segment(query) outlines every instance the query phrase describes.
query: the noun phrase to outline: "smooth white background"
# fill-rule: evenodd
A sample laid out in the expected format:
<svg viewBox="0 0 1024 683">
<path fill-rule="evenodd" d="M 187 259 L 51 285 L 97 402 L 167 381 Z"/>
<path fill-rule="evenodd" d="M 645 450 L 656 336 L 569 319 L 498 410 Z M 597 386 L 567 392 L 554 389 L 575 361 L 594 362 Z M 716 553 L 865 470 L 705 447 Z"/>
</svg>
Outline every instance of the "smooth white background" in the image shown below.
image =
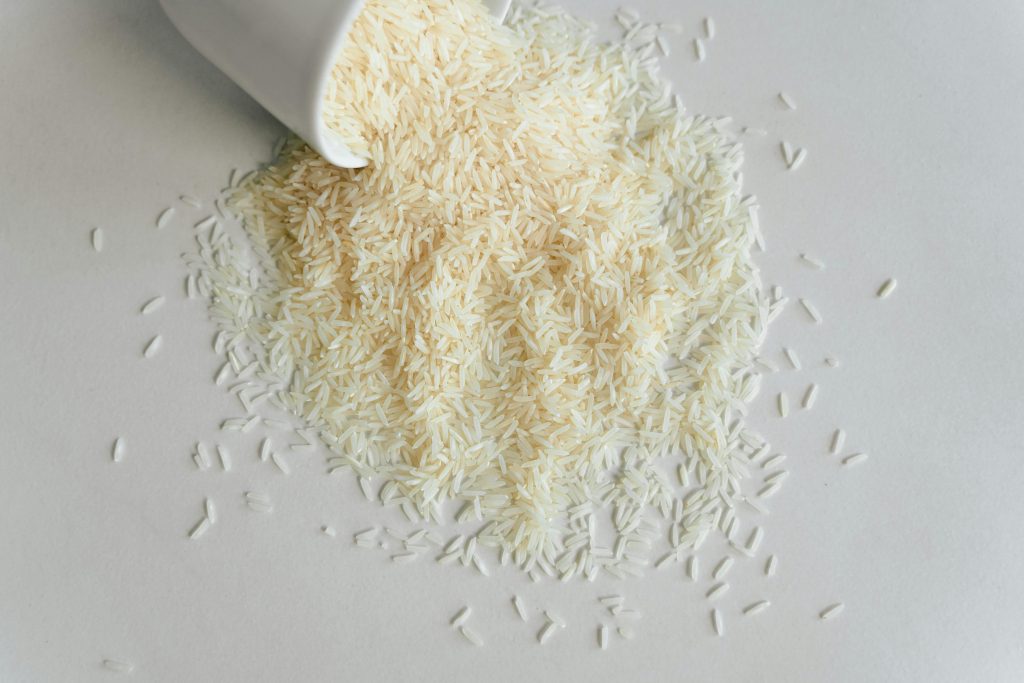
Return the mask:
<svg viewBox="0 0 1024 683">
<path fill-rule="evenodd" d="M 183 192 L 212 197 L 234 167 L 248 169 L 266 158 L 281 128 L 182 42 L 151 0 L 0 0 L 0 681 L 104 681 L 120 676 L 100 668 L 103 657 L 126 659 L 144 681 L 664 680 L 685 681 L 1016 681 L 1024 677 L 1024 552 L 1020 541 L 1024 475 L 1021 341 L 1024 337 L 1022 182 L 1024 178 L 1024 6 L 1015 0 L 912 2 L 635 1 L 645 17 L 684 22 L 665 67 L 689 107 L 769 130 L 764 138 L 748 137 L 748 187 L 761 198 L 768 252 L 760 258 L 766 282 L 814 300 L 826 320 L 813 327 L 796 305 L 772 329 L 764 354 L 782 366 L 781 346 L 796 348 L 806 369 L 772 376 L 754 409 L 754 421 L 788 458 L 791 477 L 773 503 L 760 556 L 731 570 L 732 589 L 721 601 L 727 636 L 714 638 L 708 619 L 707 574 L 694 586 L 676 565 L 632 584 L 534 585 L 508 571 L 489 578 L 426 561 L 404 567 L 351 545 L 351 533 L 376 523 L 408 524 L 362 500 L 351 478 L 325 476 L 319 455 L 291 456 L 296 471 L 288 478 L 257 462 L 255 440 L 225 437 L 216 426 L 241 408 L 211 380 L 218 364 L 201 304 L 184 300 L 181 253 L 190 249 L 190 224 L 205 216 L 174 201 Z M 593 597 L 619 591 L 644 615 L 631 642 L 615 638 L 608 652 L 596 650 L 595 627 L 608 622 Z M 219 441 L 233 450 L 233 472 L 198 473 L 188 458 L 195 440 Z M 487 646 L 475 650 L 445 625 L 449 616 L 467 602 Z M 848 430 L 847 451 L 868 450 L 869 462 L 844 471 L 826 449 L 837 425 Z M 784 389 L 793 405 L 812 380 L 821 386 L 817 406 L 779 420 L 773 396 Z M 221 520 L 200 542 L 185 538 L 208 495 L 218 503 Z M 690 44 L 705 14 L 718 22 L 706 64 L 695 64 Z M 544 647 L 536 644 L 540 607 L 552 608 L 570 624 Z M 810 150 L 805 166 L 786 173 L 777 147 L 782 138 Z M 273 496 L 276 512 L 263 517 L 244 508 L 241 492 L 252 488 Z M 610 17 L 613 1 L 562 0 L 593 18 Z M 517 591 L 535 612 L 528 625 L 517 620 L 507 599 Z M 153 227 L 157 213 L 174 202 L 181 219 L 160 233 Z M 166 338 L 163 353 L 145 362 L 141 348 L 158 331 Z M 901 281 L 891 300 L 878 302 L 873 292 L 890 275 Z M 740 617 L 740 607 L 762 597 L 774 604 L 758 617 Z M 819 622 L 817 611 L 839 599 L 848 607 L 835 621 Z M 169 298 L 161 312 L 142 318 L 140 304 L 159 293 Z M 119 434 L 128 442 L 125 462 L 110 464 L 110 443 Z M 106 249 L 96 255 L 88 243 L 93 225 L 106 230 Z M 827 261 L 824 273 L 799 264 L 800 250 Z M 760 575 L 766 552 L 780 556 L 778 576 Z M 787 112 L 774 97 L 782 89 L 800 106 Z M 826 352 L 843 361 L 839 370 L 822 366 Z M 323 523 L 340 530 L 333 541 L 319 533 Z M 713 546 L 703 557 L 705 569 L 721 555 Z"/>
</svg>

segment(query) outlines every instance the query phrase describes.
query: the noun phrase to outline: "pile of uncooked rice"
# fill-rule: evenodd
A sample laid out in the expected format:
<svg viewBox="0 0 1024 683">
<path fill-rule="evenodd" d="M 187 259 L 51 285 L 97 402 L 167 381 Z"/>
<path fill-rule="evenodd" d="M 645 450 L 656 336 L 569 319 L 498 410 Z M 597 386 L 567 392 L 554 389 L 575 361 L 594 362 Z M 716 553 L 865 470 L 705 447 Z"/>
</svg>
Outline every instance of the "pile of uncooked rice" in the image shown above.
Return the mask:
<svg viewBox="0 0 1024 683">
<path fill-rule="evenodd" d="M 249 178 L 231 197 L 232 208 L 243 217 L 252 253 L 223 234 L 199 238 L 212 314 L 235 348 L 254 353 L 259 369 L 242 392 L 285 406 L 318 430 L 339 464 L 384 482 L 380 498 L 418 519 L 445 521 L 442 503 L 460 501 L 459 521 L 480 520 L 479 544 L 499 548 L 521 566 L 559 576 L 638 575 L 667 524 L 673 555 L 700 544 L 714 527 L 732 528 L 733 507 L 747 497 L 745 462 L 763 444 L 741 424 L 746 405 L 758 391 L 759 376 L 752 366 L 771 311 L 749 253 L 757 238 L 754 199 L 742 197 L 742 149 L 715 119 L 688 115 L 656 72 L 657 25 L 637 24 L 619 44 L 599 44 L 590 26 L 550 6 L 517 5 L 501 27 L 477 0 L 371 0 L 353 28 L 327 96 L 326 121 L 371 163 L 361 171 L 335 168 L 297 139 L 289 142 L 272 165 Z M 665 475 L 679 464 L 680 487 Z"/>
</svg>

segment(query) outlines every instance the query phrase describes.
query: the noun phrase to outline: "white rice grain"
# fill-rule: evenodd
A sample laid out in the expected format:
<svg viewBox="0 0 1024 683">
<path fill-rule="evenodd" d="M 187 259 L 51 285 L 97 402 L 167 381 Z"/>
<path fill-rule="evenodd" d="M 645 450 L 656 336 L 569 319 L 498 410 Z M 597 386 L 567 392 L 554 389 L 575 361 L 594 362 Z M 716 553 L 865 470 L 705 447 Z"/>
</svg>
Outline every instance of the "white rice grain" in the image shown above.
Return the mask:
<svg viewBox="0 0 1024 683">
<path fill-rule="evenodd" d="M 93 228 L 91 232 L 91 243 L 93 248 L 97 253 L 102 252 L 104 245 L 104 231 L 100 228 Z"/>
<path fill-rule="evenodd" d="M 173 219 L 176 211 L 173 207 L 169 207 L 160 213 L 156 221 L 156 227 L 161 230 L 167 226 Z"/>
<path fill-rule="evenodd" d="M 725 582 L 720 582 L 711 587 L 706 593 L 706 598 L 709 600 L 715 600 L 729 590 L 729 584 Z"/>
<path fill-rule="evenodd" d="M 716 28 L 714 20 L 712 17 L 705 17 L 703 20 L 703 24 L 704 34 L 706 39 L 710 40 L 714 39 L 716 32 Z"/>
<path fill-rule="evenodd" d="M 849 467 L 854 466 L 863 462 L 869 457 L 867 453 L 860 452 L 848 456 L 842 460 L 842 467 Z"/>
<path fill-rule="evenodd" d="M 746 606 L 743 610 L 743 615 L 752 616 L 761 613 L 771 605 L 770 601 L 766 600 L 761 600 Z"/>
<path fill-rule="evenodd" d="M 786 418 L 788 414 L 788 400 L 786 394 L 783 392 L 779 392 L 777 396 L 777 407 L 778 413 L 781 418 Z"/>
<path fill-rule="evenodd" d="M 783 349 L 785 355 L 793 370 L 801 370 L 801 363 L 797 354 L 793 349 L 787 347 Z"/>
<path fill-rule="evenodd" d="M 711 619 L 714 630 L 717 636 L 721 637 L 724 633 L 724 624 L 719 610 L 716 608 L 711 610 Z"/>
<path fill-rule="evenodd" d="M 801 305 L 809 317 L 814 323 L 819 324 L 822 322 L 822 318 L 819 312 L 812 302 L 804 298 L 800 298 L 799 301 Z"/>
<path fill-rule="evenodd" d="M 796 151 L 791 163 L 787 166 L 790 171 L 796 171 L 802 166 L 805 161 L 807 156 L 807 152 L 806 148 L 801 148 Z"/>
<path fill-rule="evenodd" d="M 214 215 L 210 215 L 195 223 L 193 227 L 194 231 L 203 232 L 212 229 L 218 225 L 218 218 Z"/>
<path fill-rule="evenodd" d="M 764 569 L 764 573 L 766 577 L 771 577 L 775 575 L 777 568 L 778 561 L 776 555 L 772 554 L 767 558 Z"/>
<path fill-rule="evenodd" d="M 822 261 L 806 253 L 801 253 L 800 257 L 802 261 L 816 269 L 820 270 L 824 270 L 826 268 L 826 264 Z"/>
<path fill-rule="evenodd" d="M 113 444 L 111 454 L 112 461 L 115 463 L 120 463 L 123 459 L 125 448 L 123 437 L 117 437 Z"/>
<path fill-rule="evenodd" d="M 261 419 L 259 415 L 254 415 L 245 421 L 242 425 L 239 431 L 243 433 L 248 433 L 259 423 Z"/>
<path fill-rule="evenodd" d="M 516 594 L 512 599 L 512 603 L 520 619 L 525 622 L 528 620 L 528 615 L 524 604 L 521 598 Z"/>
<path fill-rule="evenodd" d="M 216 447 L 216 451 L 218 456 L 222 471 L 227 472 L 231 470 L 231 463 L 230 454 L 226 447 L 218 444 Z"/>
<path fill-rule="evenodd" d="M 830 446 L 830 453 L 837 456 L 842 449 L 845 442 L 846 435 L 843 429 L 839 428 L 834 431 Z"/>
<path fill-rule="evenodd" d="M 729 556 L 725 556 L 716 566 L 712 573 L 712 578 L 717 581 L 724 577 L 732 566 L 734 562 L 733 558 Z"/>
<path fill-rule="evenodd" d="M 880 299 L 886 299 L 891 295 L 896 288 L 898 283 L 897 280 L 890 278 L 878 289 L 876 297 Z"/>
<path fill-rule="evenodd" d="M 134 666 L 132 663 L 121 660 L 109 659 L 103 659 L 102 663 L 103 667 L 110 671 L 118 673 L 132 673 Z"/>
<path fill-rule="evenodd" d="M 539 644 L 544 645 L 547 641 L 559 627 L 554 623 L 549 621 L 542 627 L 538 633 L 537 638 Z"/>
<path fill-rule="evenodd" d="M 816 400 L 818 392 L 818 385 L 811 383 L 805 391 L 802 401 L 802 408 L 806 410 L 812 409 Z"/>
<path fill-rule="evenodd" d="M 793 150 L 791 144 L 787 141 L 782 141 L 780 146 L 783 158 L 785 163 L 787 167 L 791 166 L 793 162 Z"/>
<path fill-rule="evenodd" d="M 454 615 L 450 621 L 450 625 L 455 628 L 462 626 L 470 617 L 472 613 L 471 607 L 467 605 L 463 607 Z"/>
<path fill-rule="evenodd" d="M 291 471 L 290 467 L 281 454 L 275 451 L 271 451 L 269 456 L 271 461 L 280 472 L 285 475 L 290 475 Z"/>
<path fill-rule="evenodd" d="M 698 38 L 699 39 L 694 39 L 693 44 L 695 57 L 698 63 L 701 63 L 705 61 L 706 55 L 704 44 L 702 40 Z"/>
<path fill-rule="evenodd" d="M 463 638 L 473 645 L 481 648 L 484 644 L 484 641 L 478 633 L 467 626 L 459 626 L 459 632 Z"/>
<path fill-rule="evenodd" d="M 162 348 L 162 336 L 158 334 L 149 341 L 145 347 L 143 353 L 143 358 L 149 359 L 155 356 Z"/>
<path fill-rule="evenodd" d="M 155 312 L 161 308 L 165 302 L 165 297 L 161 296 L 157 296 L 146 302 L 141 309 L 141 315 L 148 315 Z"/>
<path fill-rule="evenodd" d="M 419 556 L 413 552 L 407 552 L 390 556 L 391 561 L 397 564 L 405 564 L 413 562 Z"/>
<path fill-rule="evenodd" d="M 778 98 L 782 103 L 785 106 L 790 110 L 796 111 L 797 107 L 796 104 L 792 98 L 788 94 L 784 92 L 778 92 Z"/>
<path fill-rule="evenodd" d="M 189 538 L 193 540 L 200 538 L 209 528 L 212 522 L 207 516 L 203 516 L 192 528 L 189 533 Z"/>
<path fill-rule="evenodd" d="M 822 620 L 827 620 L 839 615 L 844 610 L 845 606 L 841 601 L 828 606 L 819 612 L 819 618 Z"/>
<path fill-rule="evenodd" d="M 763 528 L 759 526 L 753 529 L 749 535 L 745 545 L 745 548 L 752 553 L 755 553 L 759 547 L 764 535 Z"/>
</svg>

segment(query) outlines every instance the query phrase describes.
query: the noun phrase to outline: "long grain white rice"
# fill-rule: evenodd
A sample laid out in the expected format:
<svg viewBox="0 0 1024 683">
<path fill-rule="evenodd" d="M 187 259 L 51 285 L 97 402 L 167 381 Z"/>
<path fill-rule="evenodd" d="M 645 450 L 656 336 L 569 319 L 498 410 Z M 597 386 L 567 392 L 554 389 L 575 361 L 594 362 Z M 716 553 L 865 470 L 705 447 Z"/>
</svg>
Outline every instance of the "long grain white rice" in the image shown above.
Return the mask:
<svg viewBox="0 0 1024 683">
<path fill-rule="evenodd" d="M 143 352 L 143 356 L 148 359 L 154 357 L 162 348 L 162 335 L 155 335 L 146 345 Z"/>
<path fill-rule="evenodd" d="M 478 647 L 482 647 L 484 644 L 482 637 L 474 630 L 467 626 L 460 626 L 458 630 L 465 640 Z"/>
<path fill-rule="evenodd" d="M 753 529 L 748 537 L 745 546 L 747 550 L 753 553 L 757 551 L 763 538 L 764 533 L 762 527 L 758 526 Z"/>
<path fill-rule="evenodd" d="M 291 469 L 287 462 L 281 454 L 275 451 L 271 451 L 269 456 L 271 461 L 274 465 L 282 474 L 287 475 L 291 474 Z"/>
<path fill-rule="evenodd" d="M 193 526 L 189 533 L 189 538 L 194 540 L 200 538 L 209 528 L 212 523 L 208 516 L 204 516 Z"/>
<path fill-rule="evenodd" d="M 717 636 L 721 637 L 724 633 L 724 624 L 719 610 L 716 608 L 711 610 L 711 619 L 713 628 Z"/>
<path fill-rule="evenodd" d="M 778 561 L 776 555 L 772 554 L 767 559 L 765 564 L 764 571 L 765 576 L 769 577 L 774 576 L 777 568 Z"/>
<path fill-rule="evenodd" d="M 806 253 L 801 253 L 800 256 L 801 260 L 816 269 L 820 270 L 824 270 L 826 266 L 824 262 Z"/>
<path fill-rule="evenodd" d="M 718 564 L 712 572 L 712 578 L 717 581 L 724 577 L 732 566 L 734 562 L 733 558 L 729 556 L 725 556 Z"/>
<path fill-rule="evenodd" d="M 520 619 L 525 622 L 528 620 L 528 614 L 525 605 L 520 597 L 517 595 L 512 597 L 512 602 L 514 607 Z"/>
<path fill-rule="evenodd" d="M 450 621 L 451 626 L 457 628 L 463 625 L 468 620 L 472 613 L 471 607 L 467 605 L 461 608 L 453 617 Z"/>
<path fill-rule="evenodd" d="M 91 243 L 95 252 L 102 252 L 104 245 L 104 231 L 100 228 L 93 228 L 91 232 Z"/>
<path fill-rule="evenodd" d="M 714 20 L 712 17 L 704 17 L 703 24 L 704 34 L 707 39 L 710 40 L 714 39 L 716 32 L 716 28 Z"/>
<path fill-rule="evenodd" d="M 725 582 L 720 582 L 711 587 L 706 593 L 706 598 L 709 600 L 715 600 L 729 590 L 729 584 Z"/>
<path fill-rule="evenodd" d="M 767 600 L 760 600 L 745 607 L 743 610 L 743 615 L 753 616 L 763 611 L 769 607 L 771 603 Z"/>
<path fill-rule="evenodd" d="M 390 556 L 391 561 L 397 564 L 406 564 L 412 562 L 417 558 L 417 554 L 413 552 L 407 552 Z"/>
<path fill-rule="evenodd" d="M 538 642 L 543 646 L 559 626 L 553 622 L 549 621 L 539 630 L 537 637 Z"/>
<path fill-rule="evenodd" d="M 792 145 L 787 141 L 782 141 L 780 145 L 782 156 L 787 167 L 791 167 L 793 162 L 794 156 Z"/>
<path fill-rule="evenodd" d="M 784 92 L 778 92 L 778 98 L 782 103 L 785 106 L 790 110 L 796 110 L 797 108 L 795 101 L 788 94 Z"/>
<path fill-rule="evenodd" d="M 198 442 L 195 447 L 195 453 L 202 466 L 203 469 L 208 469 L 212 464 L 212 459 L 210 456 L 209 451 L 205 444 L 201 442 Z"/>
<path fill-rule="evenodd" d="M 791 161 L 788 165 L 788 169 L 791 171 L 796 171 L 802 166 L 805 161 L 808 154 L 806 148 L 801 148 L 796 151 Z"/>
<path fill-rule="evenodd" d="M 827 620 L 837 616 L 843 611 L 845 607 L 844 603 L 840 602 L 832 604 L 820 611 L 819 616 L 820 620 Z"/>
<path fill-rule="evenodd" d="M 856 453 L 846 457 L 842 461 L 842 466 L 847 467 L 854 466 L 863 462 L 869 457 L 867 453 L 860 452 L 862 453 Z"/>
<path fill-rule="evenodd" d="M 896 288 L 898 283 L 897 280 L 889 278 L 877 291 L 877 298 L 882 299 L 888 298 Z"/>
<path fill-rule="evenodd" d="M 802 409 L 808 410 L 812 408 L 816 400 L 818 392 L 818 385 L 813 383 L 807 387 L 802 400 Z"/>
<path fill-rule="evenodd" d="M 112 447 L 111 454 L 112 461 L 115 463 L 119 463 L 123 460 L 125 448 L 123 437 L 117 437 L 114 442 Z"/>
<path fill-rule="evenodd" d="M 787 347 L 783 349 L 785 355 L 791 366 L 795 370 L 801 370 L 801 363 L 797 354 L 793 349 Z"/>
<path fill-rule="evenodd" d="M 156 224 L 157 229 L 164 229 L 173 219 L 176 211 L 173 207 L 169 207 L 160 213 L 157 219 Z"/>
<path fill-rule="evenodd" d="M 166 301 L 165 297 L 161 296 L 157 296 L 146 302 L 141 309 L 141 315 L 148 315 L 160 309 Z"/>
<path fill-rule="evenodd" d="M 200 222 L 201 285 L 209 294 L 211 315 L 230 339 L 250 348 L 261 380 L 283 388 L 268 399 L 320 429 L 331 452 L 361 477 L 383 476 L 390 498 L 411 521 L 433 517 L 444 500 L 467 502 L 487 526 L 487 545 L 506 547 L 514 562 L 529 572 L 540 557 L 562 557 L 569 539 L 560 519 L 611 471 L 623 471 L 600 498 L 638 523 L 645 508 L 671 507 L 673 496 L 654 464 L 679 449 L 709 458 L 695 498 L 696 511 L 677 524 L 680 547 L 698 547 L 725 502 L 717 493 L 740 483 L 735 461 L 744 455 L 726 427 L 758 388 L 747 378 L 770 316 L 782 309 L 778 301 L 769 311 L 749 252 L 759 235 L 752 217 L 756 203 L 741 193 L 742 150 L 725 131 L 728 122 L 679 111 L 650 59 L 655 32 L 632 26 L 647 46 L 600 45 L 590 27 L 555 8 L 519 5 L 500 28 L 478 0 L 425 0 L 414 9 L 397 0 L 370 0 L 351 30 L 325 99 L 325 123 L 371 166 L 362 172 L 334 168 L 296 139 L 269 168 L 240 182 L 229 203 L 244 219 L 252 251 L 234 245 L 213 216 Z M 642 571 L 648 550 L 635 548 L 599 570 L 627 577 Z M 544 562 L 538 571 L 560 577 L 597 576 L 598 567 Z M 683 362 L 666 371 L 666 356 Z"/>
<path fill-rule="evenodd" d="M 830 453 L 833 455 L 837 455 L 842 449 L 845 442 L 845 430 L 841 429 L 836 429 L 833 435 L 830 446 Z"/>
<path fill-rule="evenodd" d="M 799 301 L 801 305 L 811 320 L 815 323 L 821 323 L 822 319 L 821 314 L 812 302 L 804 298 L 800 298 Z"/>
<path fill-rule="evenodd" d="M 132 663 L 121 660 L 110 659 L 104 659 L 102 663 L 105 668 L 111 671 L 119 673 L 132 673 L 134 669 L 134 665 Z"/>
<path fill-rule="evenodd" d="M 227 472 L 231 470 L 231 462 L 230 453 L 225 446 L 217 444 L 216 450 L 222 471 Z"/>
</svg>

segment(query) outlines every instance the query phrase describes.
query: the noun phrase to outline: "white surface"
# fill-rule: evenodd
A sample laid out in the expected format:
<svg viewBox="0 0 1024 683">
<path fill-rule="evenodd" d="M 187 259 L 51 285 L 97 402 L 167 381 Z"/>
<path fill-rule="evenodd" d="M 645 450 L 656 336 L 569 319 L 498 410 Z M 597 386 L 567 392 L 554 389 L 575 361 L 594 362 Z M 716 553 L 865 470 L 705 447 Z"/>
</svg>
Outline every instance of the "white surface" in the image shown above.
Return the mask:
<svg viewBox="0 0 1024 683">
<path fill-rule="evenodd" d="M 241 409 L 211 381 L 218 364 L 200 304 L 183 300 L 181 252 L 190 249 L 190 223 L 206 215 L 179 205 L 180 221 L 158 233 L 153 221 L 181 192 L 210 196 L 234 167 L 248 168 L 267 155 L 278 125 L 185 45 L 151 0 L 2 0 L 0 6 L 0 466 L 0 681 L 102 681 L 120 675 L 100 668 L 105 656 L 135 663 L 134 679 L 149 681 L 421 680 L 1014 681 L 1024 672 L 1024 565 L 1018 520 L 1024 514 L 1020 340 L 1024 337 L 1022 204 L 1024 79 L 1024 7 L 1014 0 L 978 3 L 782 2 L 632 2 L 648 16 L 686 23 L 666 68 L 690 107 L 770 130 L 766 138 L 749 138 L 748 186 L 761 197 L 769 251 L 761 260 L 767 281 L 815 302 L 825 319 L 815 327 L 795 305 L 772 330 L 765 354 L 781 364 L 783 344 L 797 349 L 807 369 L 769 379 L 754 414 L 794 473 L 773 503 L 759 560 L 737 562 L 721 601 L 726 637 L 713 637 L 705 593 L 717 554 L 704 554 L 704 576 L 696 587 L 675 566 L 634 584 L 535 585 L 500 571 L 492 579 L 426 562 L 393 567 L 386 555 L 352 547 L 350 534 L 384 519 L 349 478 L 326 478 L 317 456 L 295 456 L 289 478 L 256 461 L 256 443 L 222 438 L 215 427 Z M 604 620 L 592 596 L 621 591 L 644 615 L 631 642 L 613 636 L 608 652 L 597 650 L 596 626 Z M 236 465 L 231 473 L 196 473 L 188 455 L 199 438 L 228 444 Z M 814 411 L 774 417 L 774 394 L 787 390 L 792 407 L 812 380 L 822 387 Z M 872 457 L 854 469 L 841 469 L 827 447 L 837 425 L 848 431 L 846 454 L 865 449 Z M 474 606 L 470 625 L 488 641 L 484 649 L 469 646 L 446 623 L 464 603 Z M 695 65 L 690 40 L 709 11 L 718 25 L 705 64 Z M 556 610 L 570 625 L 542 648 L 535 644 L 542 607 Z M 186 539 L 208 496 L 217 501 L 219 521 L 201 540 Z M 778 148 L 781 138 L 810 151 L 800 171 L 785 173 Z M 271 516 L 247 511 L 245 490 L 266 491 L 277 504 Z M 612 1 L 564 0 L 594 18 L 611 15 Z M 773 605 L 757 617 L 740 617 L 739 608 L 764 597 Z M 534 615 L 524 626 L 508 600 L 519 592 Z M 160 293 L 169 299 L 161 311 L 142 318 L 138 307 Z M 759 571 L 768 552 L 779 555 L 778 576 L 765 580 Z M 107 246 L 97 255 L 88 242 L 91 226 L 103 226 Z M 847 604 L 841 616 L 820 623 L 817 612 L 837 600 Z M 165 337 L 161 353 L 143 361 L 142 348 L 158 332 Z M 901 283 L 884 303 L 873 294 L 889 275 Z M 126 439 L 123 463 L 110 463 L 110 446 L 118 434 Z M 821 273 L 797 261 L 805 250 L 829 264 Z M 787 112 L 775 96 L 784 88 L 799 108 Z M 844 363 L 831 371 L 820 362 L 827 351 Z M 322 523 L 339 529 L 336 540 L 319 533 Z"/>
</svg>

